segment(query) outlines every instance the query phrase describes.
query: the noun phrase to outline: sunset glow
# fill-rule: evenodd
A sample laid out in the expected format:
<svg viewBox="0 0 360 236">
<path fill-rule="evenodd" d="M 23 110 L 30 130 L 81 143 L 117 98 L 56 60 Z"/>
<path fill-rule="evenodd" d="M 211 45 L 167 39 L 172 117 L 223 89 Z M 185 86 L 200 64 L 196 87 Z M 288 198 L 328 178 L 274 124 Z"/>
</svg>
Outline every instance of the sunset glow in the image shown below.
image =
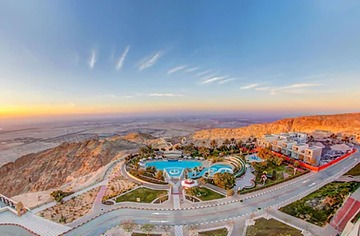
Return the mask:
<svg viewBox="0 0 360 236">
<path fill-rule="evenodd" d="M 168 3 L 159 5 L 146 1 L 129 1 L 106 3 L 97 6 L 89 4 L 84 12 L 82 3 L 66 1 L 44 2 L 33 4 L 16 1 L 0 2 L 0 118 L 57 115 L 116 114 L 192 113 L 248 112 L 274 112 L 284 115 L 322 113 L 355 112 L 360 109 L 359 79 L 360 46 L 359 14 L 350 14 L 360 7 L 356 2 L 344 5 L 336 1 L 307 1 L 300 3 L 284 1 L 261 4 L 254 2 L 228 4 L 224 5 L 203 1 L 193 4 L 177 2 L 177 7 Z M 98 12 L 108 12 L 100 17 Z"/>
</svg>

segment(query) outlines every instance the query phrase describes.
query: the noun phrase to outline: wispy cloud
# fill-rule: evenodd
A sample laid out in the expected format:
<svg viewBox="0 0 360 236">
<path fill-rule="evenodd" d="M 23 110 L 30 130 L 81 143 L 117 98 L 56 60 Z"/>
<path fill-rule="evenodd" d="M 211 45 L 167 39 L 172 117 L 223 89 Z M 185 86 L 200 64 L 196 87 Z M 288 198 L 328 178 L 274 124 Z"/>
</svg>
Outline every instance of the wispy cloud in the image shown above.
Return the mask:
<svg viewBox="0 0 360 236">
<path fill-rule="evenodd" d="M 118 61 L 116 65 L 116 70 L 120 70 L 122 68 L 127 55 L 130 49 L 130 46 L 127 46 L 123 52 L 118 60 Z"/>
<path fill-rule="evenodd" d="M 243 90 L 247 89 L 251 89 L 255 88 L 259 86 L 259 84 L 253 83 L 255 84 L 251 84 L 240 87 L 240 89 L 244 89 Z"/>
<path fill-rule="evenodd" d="M 150 57 L 149 57 L 142 59 L 139 65 L 139 70 L 141 71 L 145 69 L 149 68 L 155 65 L 160 58 L 161 58 L 162 54 L 161 52 L 158 52 L 156 53 Z"/>
<path fill-rule="evenodd" d="M 224 81 L 227 77 L 228 76 L 214 76 L 216 77 L 212 77 L 204 79 L 199 83 L 203 85 L 205 84 L 208 84 L 216 82 Z"/>
<path fill-rule="evenodd" d="M 188 66 L 184 65 L 181 65 L 183 66 L 178 66 L 171 69 L 166 73 L 171 74 L 172 74 L 176 72 L 180 71 L 186 68 Z"/>
<path fill-rule="evenodd" d="M 307 83 L 295 83 L 297 84 L 292 84 L 281 88 L 285 89 L 300 88 L 312 87 L 321 86 L 321 84 Z"/>
<path fill-rule="evenodd" d="M 93 69 L 96 63 L 96 51 L 94 48 L 91 52 L 91 53 L 88 63 L 90 69 Z"/>
<path fill-rule="evenodd" d="M 235 78 L 230 78 L 226 79 L 218 81 L 218 83 L 219 85 L 227 83 L 235 80 Z"/>
<path fill-rule="evenodd" d="M 282 87 L 277 88 L 273 88 L 269 91 L 271 91 L 271 95 L 274 95 L 278 93 L 298 94 L 304 94 L 308 92 L 306 89 L 307 88 L 322 86 L 322 84 L 308 83 L 297 83 L 289 85 Z"/>
<path fill-rule="evenodd" d="M 211 71 L 212 70 L 208 70 L 204 71 L 197 73 L 197 76 L 202 76 L 210 73 Z"/>
<path fill-rule="evenodd" d="M 268 87 L 260 87 L 259 84 L 253 83 L 255 84 L 252 84 L 246 85 L 240 88 L 244 90 L 247 89 L 252 89 L 256 91 L 269 91 L 271 95 L 274 95 L 280 93 L 299 94 L 303 94 L 308 92 L 309 91 L 305 89 L 308 88 L 320 86 L 321 86 L 321 84 L 309 83 L 296 83 L 284 86 L 274 87 L 266 86 Z"/>
<path fill-rule="evenodd" d="M 148 94 L 148 96 L 153 97 L 180 97 L 184 95 L 180 94 L 166 93 L 165 93 L 152 93 Z"/>
<path fill-rule="evenodd" d="M 189 68 L 184 71 L 187 72 L 189 73 L 195 71 L 199 69 L 198 67 L 191 67 L 193 68 Z"/>
</svg>

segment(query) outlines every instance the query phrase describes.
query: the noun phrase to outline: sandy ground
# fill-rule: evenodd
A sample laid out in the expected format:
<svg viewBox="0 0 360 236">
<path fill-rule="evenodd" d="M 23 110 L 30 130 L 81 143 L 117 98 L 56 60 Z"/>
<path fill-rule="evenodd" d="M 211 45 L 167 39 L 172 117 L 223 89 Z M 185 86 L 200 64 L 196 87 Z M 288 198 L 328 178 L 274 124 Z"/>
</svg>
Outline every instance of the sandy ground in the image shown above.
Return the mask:
<svg viewBox="0 0 360 236">
<path fill-rule="evenodd" d="M 77 219 L 88 213 L 91 209 L 94 201 L 100 188 L 101 187 L 96 188 L 91 190 L 78 196 L 71 199 L 63 203 L 59 203 L 56 205 L 38 213 L 38 215 L 50 220 L 60 223 L 66 224 L 72 222 Z"/>
<path fill-rule="evenodd" d="M 32 192 L 19 195 L 12 197 L 12 199 L 18 202 L 22 202 L 26 207 L 32 208 L 36 206 L 40 205 L 44 203 L 53 201 L 53 199 L 50 195 L 51 192 L 55 190 L 56 189 L 50 189 L 50 190 L 38 192 Z"/>
<path fill-rule="evenodd" d="M 138 184 L 127 179 L 122 175 L 120 170 L 122 165 L 123 165 L 123 161 L 115 165 L 110 174 L 109 179 L 110 179 L 107 185 L 106 191 L 102 200 L 104 201 L 123 193 L 131 190 L 137 186 L 138 186 Z"/>
<path fill-rule="evenodd" d="M 252 121 L 244 121 L 240 119 L 227 120 L 215 119 L 185 119 L 141 119 L 131 120 L 127 119 L 121 120 L 109 120 L 82 122 L 50 123 L 39 125 L 31 125 L 19 124 L 16 126 L 1 126 L 0 133 L 0 167 L 4 164 L 11 162 L 24 155 L 37 152 L 57 146 L 64 142 L 74 142 L 98 136 L 124 135 L 133 132 L 143 132 L 154 136 L 167 138 L 179 136 L 186 136 L 197 130 L 219 127 L 237 127 L 245 125 Z"/>
<path fill-rule="evenodd" d="M 107 200 L 108 199 L 116 196 L 123 193 L 131 190 L 137 186 L 139 185 L 135 183 L 128 180 L 121 176 L 117 176 L 110 180 L 107 186 L 106 192 L 105 192 L 103 200 Z"/>
</svg>

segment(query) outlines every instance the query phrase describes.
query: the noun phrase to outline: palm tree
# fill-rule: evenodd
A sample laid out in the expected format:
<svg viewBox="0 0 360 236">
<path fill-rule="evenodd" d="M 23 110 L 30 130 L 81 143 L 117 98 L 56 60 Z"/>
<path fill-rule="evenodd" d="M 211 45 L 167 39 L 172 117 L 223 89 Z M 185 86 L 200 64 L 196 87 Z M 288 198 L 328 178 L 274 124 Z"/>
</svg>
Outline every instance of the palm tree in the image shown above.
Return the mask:
<svg viewBox="0 0 360 236">
<path fill-rule="evenodd" d="M 211 154 L 210 153 L 209 149 L 203 146 L 199 148 L 199 154 L 206 158 L 207 157 Z"/>
<path fill-rule="evenodd" d="M 227 147 L 228 149 L 229 147 L 229 146 L 231 143 L 229 139 L 227 138 L 223 141 L 223 145 Z"/>
<path fill-rule="evenodd" d="M 243 143 L 242 139 L 241 141 L 240 139 L 237 143 L 238 150 L 239 149 L 242 147 Z"/>
<path fill-rule="evenodd" d="M 212 150 L 215 150 L 217 147 L 217 141 L 215 140 L 211 140 L 210 142 L 210 146 Z"/>
</svg>

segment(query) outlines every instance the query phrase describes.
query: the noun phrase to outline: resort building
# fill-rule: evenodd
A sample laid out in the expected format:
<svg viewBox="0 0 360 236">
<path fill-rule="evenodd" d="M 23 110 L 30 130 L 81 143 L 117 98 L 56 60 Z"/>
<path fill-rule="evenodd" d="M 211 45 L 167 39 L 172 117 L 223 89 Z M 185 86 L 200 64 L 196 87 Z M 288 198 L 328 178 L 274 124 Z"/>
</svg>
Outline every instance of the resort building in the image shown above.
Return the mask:
<svg viewBox="0 0 360 236">
<path fill-rule="evenodd" d="M 304 161 L 310 164 L 315 165 L 319 165 L 322 154 L 322 147 L 313 146 L 311 147 L 307 147 L 309 148 L 305 149 Z"/>
<path fill-rule="evenodd" d="M 291 156 L 292 152 L 292 147 L 295 145 L 297 145 L 297 142 L 295 141 L 286 141 L 282 143 L 281 152 L 283 154 L 289 156 Z"/>
<path fill-rule="evenodd" d="M 313 165 L 319 165 L 322 154 L 323 147 L 315 145 L 310 147 L 310 146 L 307 142 L 308 137 L 306 133 L 296 132 L 288 132 L 290 133 L 273 134 L 269 135 L 265 135 L 257 140 L 257 147 L 269 148 L 273 151 L 287 156 L 295 159 L 299 159 L 305 162 L 309 163 Z"/>
<path fill-rule="evenodd" d="M 291 158 L 298 159 L 304 159 L 305 151 L 309 146 L 308 144 L 304 143 L 299 143 L 301 144 L 296 144 L 292 146 Z"/>
<path fill-rule="evenodd" d="M 289 134 L 291 138 L 291 140 L 295 141 L 299 143 L 306 143 L 308 138 L 308 135 L 306 133 L 298 132 L 290 132 Z"/>
<path fill-rule="evenodd" d="M 164 151 L 163 154 L 166 158 L 171 159 L 177 160 L 178 159 L 182 157 L 182 151 L 178 150 L 174 150 L 170 151 Z"/>
<path fill-rule="evenodd" d="M 258 138 L 257 141 L 257 146 L 266 148 L 270 148 L 272 144 L 273 141 L 279 138 L 278 137 L 277 135 L 265 135 L 261 138 Z"/>
</svg>

